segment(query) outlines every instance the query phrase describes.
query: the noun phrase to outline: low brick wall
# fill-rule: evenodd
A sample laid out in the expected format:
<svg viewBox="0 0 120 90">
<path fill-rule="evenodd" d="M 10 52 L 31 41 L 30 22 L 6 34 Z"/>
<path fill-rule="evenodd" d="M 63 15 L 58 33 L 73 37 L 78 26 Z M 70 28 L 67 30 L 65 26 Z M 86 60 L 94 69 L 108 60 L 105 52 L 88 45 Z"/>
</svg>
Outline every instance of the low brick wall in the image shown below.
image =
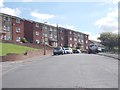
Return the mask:
<svg viewBox="0 0 120 90">
<path fill-rule="evenodd" d="M 2 62 L 9 61 L 14 61 L 21 60 L 29 58 L 36 57 L 44 55 L 44 54 L 43 50 L 39 50 L 37 51 L 28 51 L 23 54 L 18 54 L 10 53 L 5 56 L 1 56 L 0 59 L 0 61 L 4 61 Z M 52 55 L 52 50 L 47 50 L 46 53 L 46 55 Z"/>
</svg>

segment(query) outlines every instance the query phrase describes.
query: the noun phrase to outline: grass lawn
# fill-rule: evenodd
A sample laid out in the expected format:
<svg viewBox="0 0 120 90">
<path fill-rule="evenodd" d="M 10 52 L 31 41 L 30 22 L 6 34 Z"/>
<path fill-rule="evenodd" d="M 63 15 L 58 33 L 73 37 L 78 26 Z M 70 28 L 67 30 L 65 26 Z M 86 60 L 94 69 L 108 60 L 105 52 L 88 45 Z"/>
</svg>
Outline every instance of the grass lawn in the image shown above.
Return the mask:
<svg viewBox="0 0 120 90">
<path fill-rule="evenodd" d="M 11 53 L 22 54 L 26 51 L 29 50 L 39 50 L 37 49 L 24 46 L 22 46 L 14 44 L 2 43 L 0 41 L 0 56 L 3 56 L 7 54 L 7 53 Z"/>
</svg>

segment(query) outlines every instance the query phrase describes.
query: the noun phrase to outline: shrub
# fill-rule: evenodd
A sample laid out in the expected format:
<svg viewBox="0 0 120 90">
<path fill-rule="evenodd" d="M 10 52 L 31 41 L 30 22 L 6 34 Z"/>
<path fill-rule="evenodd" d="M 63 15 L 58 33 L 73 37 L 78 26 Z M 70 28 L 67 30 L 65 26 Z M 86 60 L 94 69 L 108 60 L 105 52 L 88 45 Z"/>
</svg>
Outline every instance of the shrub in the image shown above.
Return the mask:
<svg viewBox="0 0 120 90">
<path fill-rule="evenodd" d="M 27 42 L 26 38 L 22 38 L 21 41 L 23 43 L 27 43 L 28 41 Z"/>
</svg>

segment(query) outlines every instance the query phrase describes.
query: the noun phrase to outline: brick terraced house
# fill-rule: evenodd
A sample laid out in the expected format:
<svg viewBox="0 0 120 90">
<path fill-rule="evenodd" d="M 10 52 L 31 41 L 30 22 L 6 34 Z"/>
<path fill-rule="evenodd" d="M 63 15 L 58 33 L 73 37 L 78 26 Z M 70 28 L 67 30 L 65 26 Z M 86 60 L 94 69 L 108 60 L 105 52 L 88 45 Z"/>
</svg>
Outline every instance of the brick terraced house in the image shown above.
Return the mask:
<svg viewBox="0 0 120 90">
<path fill-rule="evenodd" d="M 22 42 L 21 41 L 22 38 L 26 38 L 28 42 L 32 43 L 33 44 L 44 45 L 44 43 L 48 45 L 56 47 L 57 46 L 63 46 L 76 47 L 81 46 L 81 48 L 85 50 L 88 49 L 88 39 L 89 35 L 76 31 L 69 29 L 61 27 L 55 26 L 57 27 L 43 23 L 30 20 L 24 19 L 18 17 L 5 14 L 1 13 L 0 14 L 0 38 L 1 40 L 5 40 L 12 41 L 14 43 Z"/>
</svg>

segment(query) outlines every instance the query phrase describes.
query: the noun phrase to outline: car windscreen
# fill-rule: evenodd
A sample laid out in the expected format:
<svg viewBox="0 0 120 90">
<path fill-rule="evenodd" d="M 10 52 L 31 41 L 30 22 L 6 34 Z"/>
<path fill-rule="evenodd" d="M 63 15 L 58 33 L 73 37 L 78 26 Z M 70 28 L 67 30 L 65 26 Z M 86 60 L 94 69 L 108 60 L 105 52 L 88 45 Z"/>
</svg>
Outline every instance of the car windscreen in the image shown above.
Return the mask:
<svg viewBox="0 0 120 90">
<path fill-rule="evenodd" d="M 60 50 L 62 48 L 54 48 L 54 50 Z"/>
</svg>

